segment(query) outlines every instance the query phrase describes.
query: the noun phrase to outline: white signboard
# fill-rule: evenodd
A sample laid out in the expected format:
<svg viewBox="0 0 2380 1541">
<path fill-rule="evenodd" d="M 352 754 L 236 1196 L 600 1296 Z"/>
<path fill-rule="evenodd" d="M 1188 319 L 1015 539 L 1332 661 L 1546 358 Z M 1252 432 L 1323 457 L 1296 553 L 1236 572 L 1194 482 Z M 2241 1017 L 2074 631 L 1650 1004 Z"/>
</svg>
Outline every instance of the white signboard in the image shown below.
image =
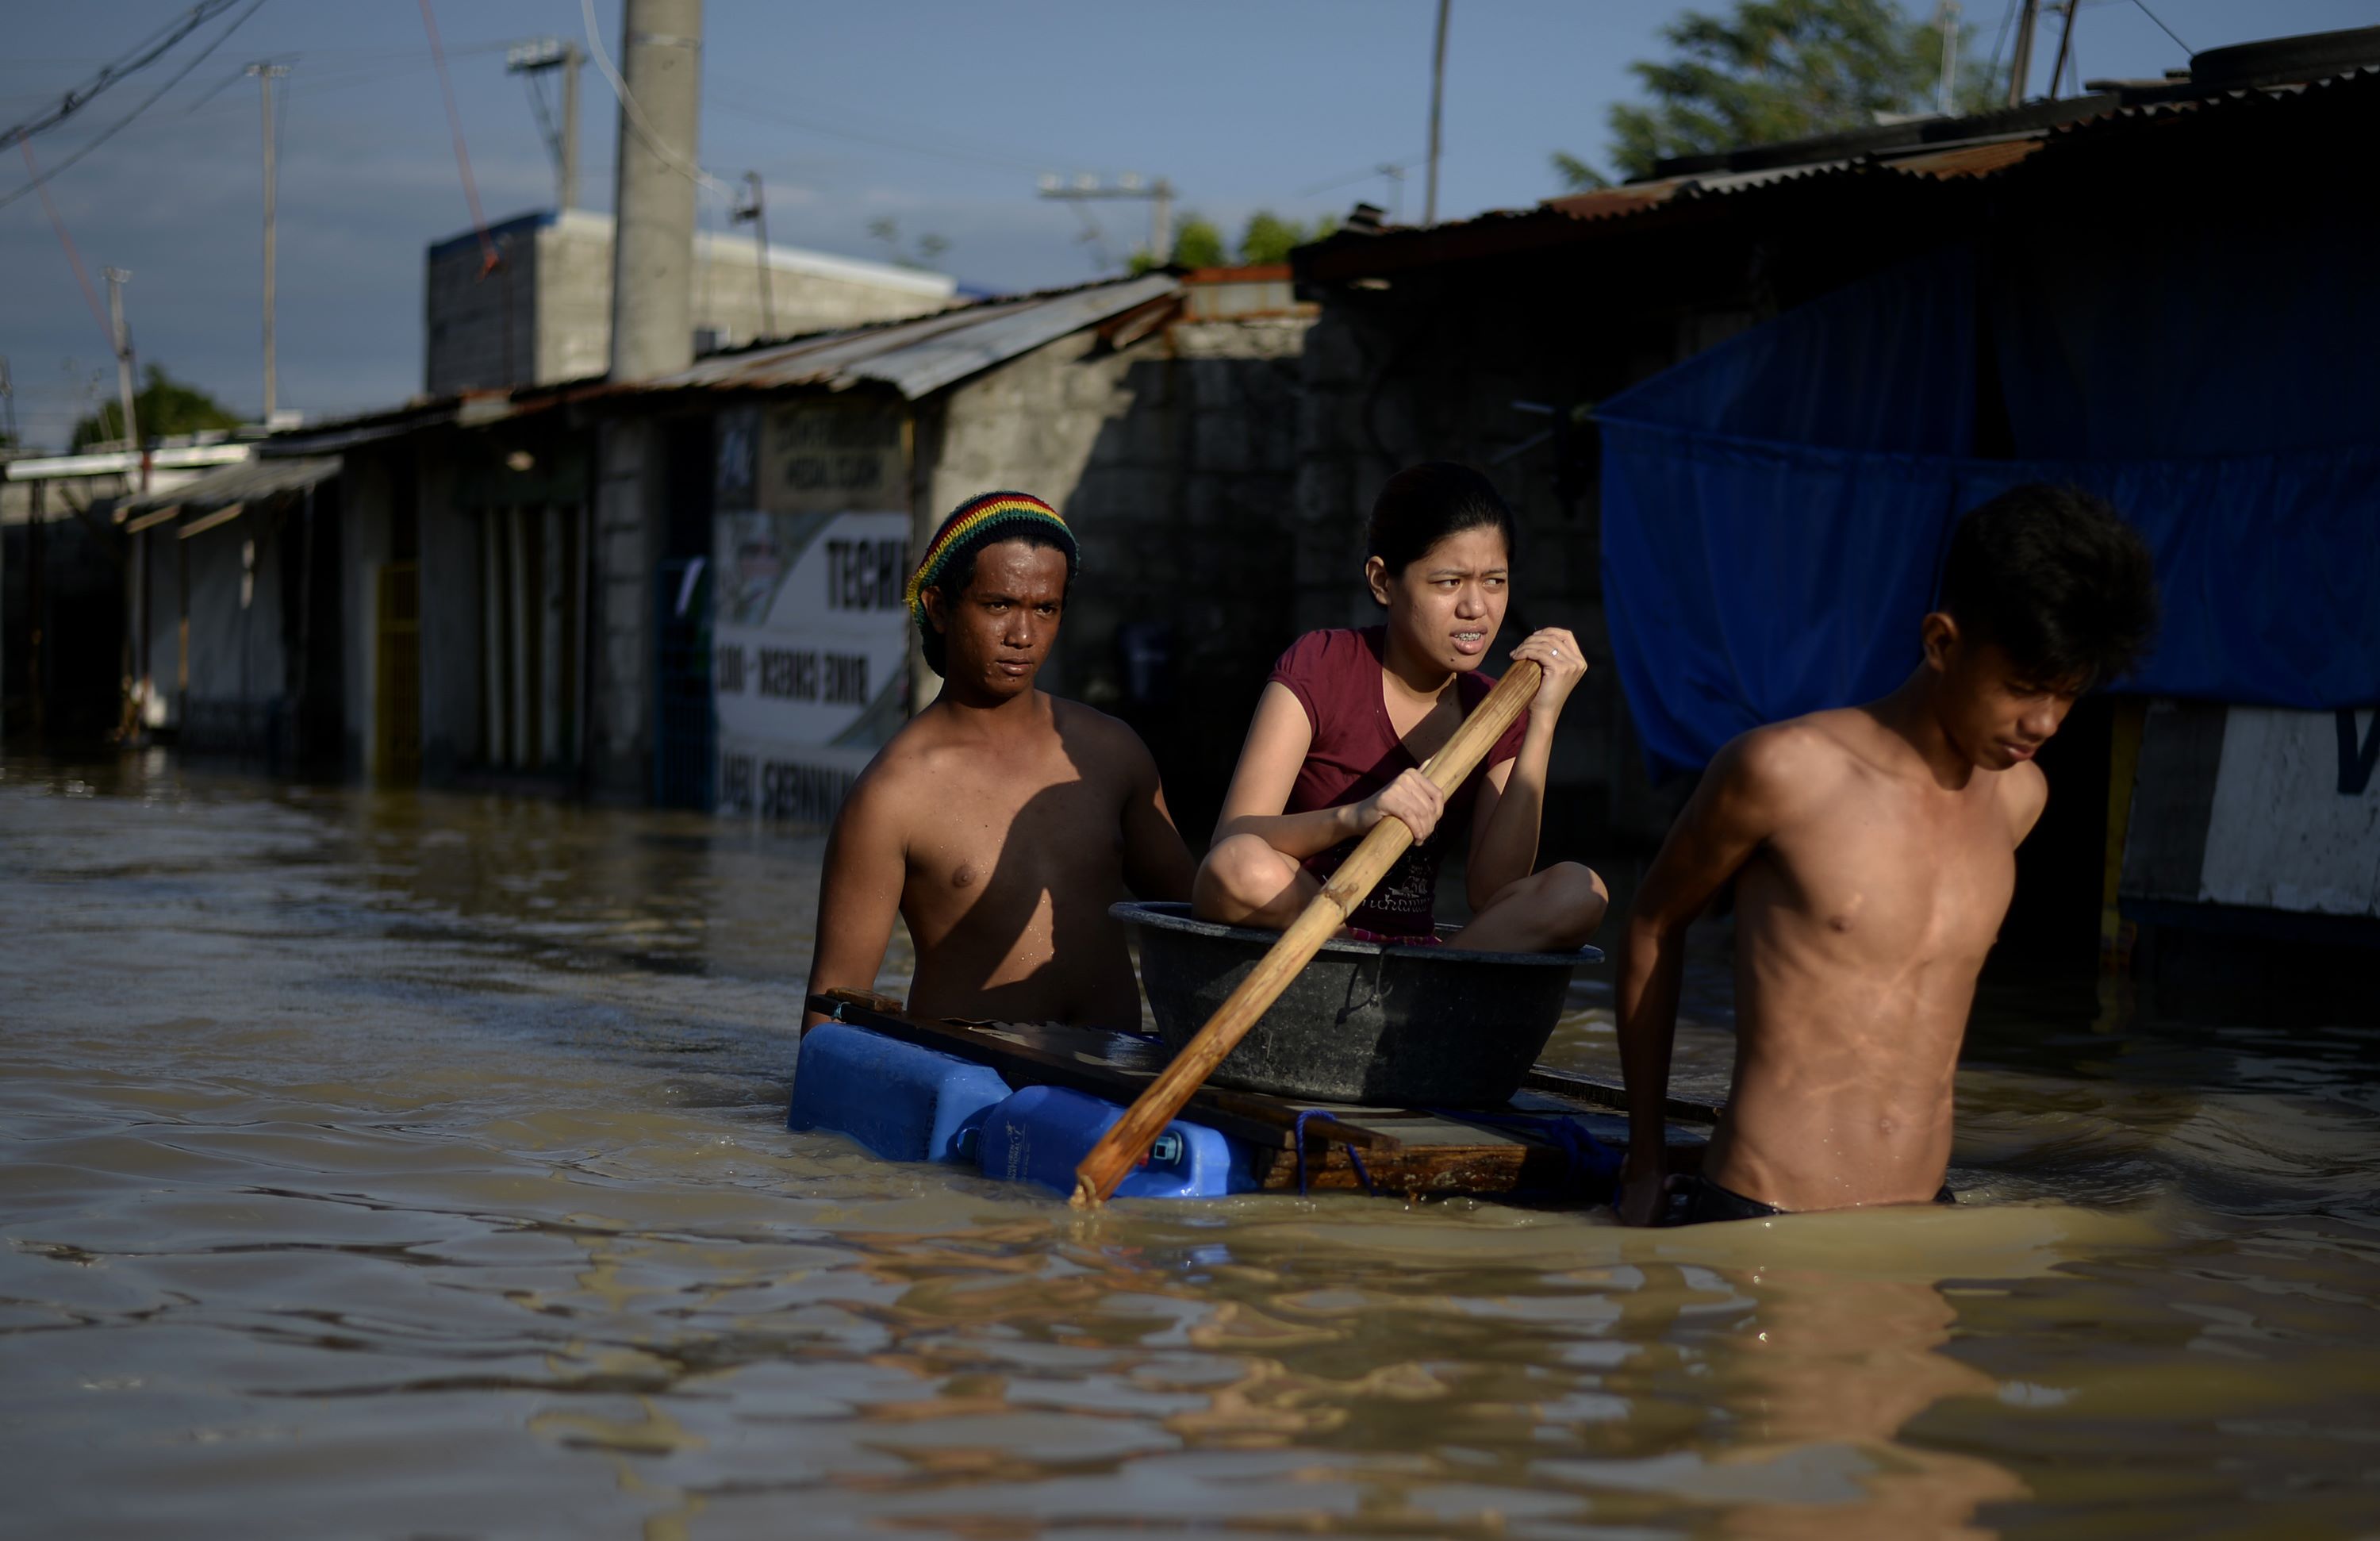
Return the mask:
<svg viewBox="0 0 2380 1541">
<path fill-rule="evenodd" d="M 909 516 L 894 512 L 749 512 L 722 515 L 716 521 L 717 598 L 712 637 L 712 676 L 718 728 L 720 812 L 763 820 L 823 824 L 831 819 L 856 775 L 905 719 L 908 617 L 901 598 L 908 569 Z"/>
</svg>

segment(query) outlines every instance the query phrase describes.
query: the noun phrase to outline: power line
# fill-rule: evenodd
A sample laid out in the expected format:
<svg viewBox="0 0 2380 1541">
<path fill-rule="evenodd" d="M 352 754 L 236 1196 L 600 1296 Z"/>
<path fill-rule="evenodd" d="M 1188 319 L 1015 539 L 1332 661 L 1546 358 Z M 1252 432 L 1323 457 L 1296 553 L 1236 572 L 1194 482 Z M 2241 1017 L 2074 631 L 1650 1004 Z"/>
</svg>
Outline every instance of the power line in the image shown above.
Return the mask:
<svg viewBox="0 0 2380 1541">
<path fill-rule="evenodd" d="M 584 23 L 593 62 L 621 104 L 630 127 L 638 139 L 663 166 L 702 188 L 732 198 L 733 190 L 728 184 L 704 172 L 699 165 L 686 160 L 663 143 L 651 127 L 611 61 L 600 37 L 600 26 L 595 16 L 593 0 L 581 0 Z"/>
<path fill-rule="evenodd" d="M 714 91 L 710 103 L 720 109 L 760 121 L 774 123 L 828 136 L 917 154 L 1037 174 L 1050 169 L 1051 161 L 1034 162 L 995 153 L 945 148 L 851 129 L 771 109 L 756 108 L 728 99 Z"/>
<path fill-rule="evenodd" d="M 1077 166 L 1077 157 L 1052 155 L 1038 148 L 990 141 L 972 133 L 962 136 L 919 134 L 915 121 L 889 118 L 805 93 L 801 100 L 832 116 L 832 122 L 783 112 L 775 105 L 785 95 L 781 83 L 750 81 L 723 73 L 716 77 L 707 100 L 725 103 L 722 87 L 753 92 L 766 92 L 768 107 L 734 103 L 736 110 L 837 137 L 854 139 L 923 154 L 974 161 L 1038 172 Z"/>
<path fill-rule="evenodd" d="M 2182 40 L 2147 6 L 2143 0 L 2133 0 L 2133 4 L 2178 45 L 2183 49 L 2186 55 L 2194 54 L 2193 50 Z"/>
<path fill-rule="evenodd" d="M 431 0 L 419 0 L 419 6 L 442 88 L 468 204 L 483 254 L 482 276 L 495 270 L 500 258 L 489 233 L 470 168 L 461 120 L 436 29 Z"/>
<path fill-rule="evenodd" d="M 30 139 L 20 136 L 17 141 L 33 178 L 30 188 L 40 190 L 42 202 L 67 254 L 93 317 L 108 338 L 111 351 L 116 348 L 113 331 L 100 307 L 86 269 L 60 215 L 47 192 L 45 180 L 34 160 Z"/>
<path fill-rule="evenodd" d="M 1997 34 L 1986 74 L 1987 79 L 1997 77 L 2010 25 L 2016 14 L 2020 0 L 2009 0 L 2000 26 Z"/>
<path fill-rule="evenodd" d="M 46 179 L 67 170 L 136 120 L 209 56 L 260 8 L 265 0 L 252 0 L 246 10 L 140 104 L 44 174 L 38 173 L 32 182 L 0 198 L 1 209 L 45 184 Z M 20 146 L 30 141 L 21 131 L 16 136 Z"/>
<path fill-rule="evenodd" d="M 131 52 L 138 56 L 125 55 L 106 65 L 81 88 L 69 90 L 50 113 L 0 132 L 0 145 L 31 137 L 63 122 L 101 93 L 152 63 L 209 20 L 235 4 L 237 0 L 202 0 L 177 25 L 167 28 L 161 40 L 143 42 Z"/>
</svg>

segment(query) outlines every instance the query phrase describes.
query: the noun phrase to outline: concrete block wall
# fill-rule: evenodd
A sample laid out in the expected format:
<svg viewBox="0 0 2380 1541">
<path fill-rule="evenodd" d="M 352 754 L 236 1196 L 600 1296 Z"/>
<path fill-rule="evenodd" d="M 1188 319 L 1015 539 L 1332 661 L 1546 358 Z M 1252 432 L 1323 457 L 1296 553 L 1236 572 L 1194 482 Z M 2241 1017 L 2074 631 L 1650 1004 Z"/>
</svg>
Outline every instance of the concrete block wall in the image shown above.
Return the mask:
<svg viewBox="0 0 2380 1541">
<path fill-rule="evenodd" d="M 501 261 L 494 271 L 487 271 L 482 249 L 474 242 L 450 242 L 433 249 L 426 269 L 424 308 L 424 390 L 436 395 L 528 382 L 542 366 L 539 301 L 541 287 L 552 287 L 540 273 L 546 248 L 538 232 L 518 226 L 492 234 Z M 608 328 L 608 259 L 605 275 L 605 323 Z"/>
<path fill-rule="evenodd" d="M 931 313 L 951 304 L 956 285 L 946 276 L 773 248 L 767 303 L 763 301 L 756 240 L 746 237 L 704 232 L 696 238 L 695 325 L 715 330 L 722 346 L 736 346 L 767 337 L 790 337 Z"/>
<path fill-rule="evenodd" d="M 593 502 L 594 580 L 589 591 L 589 718 L 586 737 L 587 783 L 601 796 L 641 801 L 648 794 L 652 756 L 652 649 L 650 588 L 655 564 L 663 554 L 662 505 L 666 484 L 662 424 L 657 419 L 625 417 L 603 422 L 597 430 Z"/>
<path fill-rule="evenodd" d="M 608 370 L 612 302 L 613 223 L 609 215 L 575 210 L 507 221 L 491 232 L 504 264 L 489 273 L 478 242 L 453 239 L 431 249 L 426 273 L 424 388 L 431 394 L 599 377 Z M 770 308 L 763 307 L 755 242 L 749 237 L 702 232 L 696 237 L 692 325 L 715 331 L 722 346 L 931 313 L 951 304 L 955 285 L 948 276 L 776 246 L 771 250 Z M 763 320 L 773 309 L 773 331 Z"/>
<path fill-rule="evenodd" d="M 1118 351 L 1088 331 L 1047 346 L 924 404 L 918 417 L 916 512 L 920 541 L 962 498 L 1004 487 L 1029 491 L 1060 506 L 1083 545 L 1084 576 L 1072 598 L 1047 686 L 1124 717 L 1151 743 L 1187 837 L 1201 845 L 1269 664 L 1293 636 L 1291 507 L 1305 317 L 1181 322 Z M 1172 661 L 1149 692 L 1139 691 L 1119 641 L 1127 623 L 1153 623 Z"/>
</svg>

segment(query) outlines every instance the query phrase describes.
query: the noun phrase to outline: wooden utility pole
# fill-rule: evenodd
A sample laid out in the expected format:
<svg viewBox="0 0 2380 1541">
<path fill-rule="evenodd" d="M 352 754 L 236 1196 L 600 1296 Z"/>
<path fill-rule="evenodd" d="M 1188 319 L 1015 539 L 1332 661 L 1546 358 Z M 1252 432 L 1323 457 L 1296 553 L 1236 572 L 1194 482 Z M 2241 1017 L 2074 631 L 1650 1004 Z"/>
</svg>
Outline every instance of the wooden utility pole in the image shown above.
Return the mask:
<svg viewBox="0 0 2380 1541">
<path fill-rule="evenodd" d="M 1439 0 L 1433 55 L 1431 98 L 1429 117 L 1424 225 L 1430 226 L 1437 223 L 1442 113 L 1443 76 L 1450 15 L 1451 0 Z"/>
<path fill-rule="evenodd" d="M 263 230 L 262 329 L 263 388 L 261 422 L 269 428 L 276 407 L 275 273 L 277 183 L 275 119 L 273 100 L 273 80 L 288 75 L 288 67 L 261 62 L 249 66 L 246 73 L 260 79 L 262 106 Z"/>
<path fill-rule="evenodd" d="M 2030 74 L 2033 47 L 2039 9 L 2039 0 L 2023 0 L 2018 23 L 2006 104 L 2012 109 L 2024 102 Z"/>
</svg>

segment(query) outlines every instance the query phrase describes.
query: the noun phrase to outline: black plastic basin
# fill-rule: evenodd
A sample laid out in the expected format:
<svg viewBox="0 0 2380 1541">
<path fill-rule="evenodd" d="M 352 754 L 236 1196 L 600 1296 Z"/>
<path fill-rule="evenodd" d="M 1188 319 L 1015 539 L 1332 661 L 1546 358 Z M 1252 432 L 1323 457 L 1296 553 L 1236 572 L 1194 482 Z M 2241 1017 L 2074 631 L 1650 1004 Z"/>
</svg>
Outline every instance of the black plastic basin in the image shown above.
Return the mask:
<svg viewBox="0 0 2380 1541">
<path fill-rule="evenodd" d="M 1294 1098 L 1389 1106 L 1496 1106 L 1510 1100 L 1558 1024 L 1573 968 L 1603 958 L 1592 946 L 1572 953 L 1509 953 L 1337 940 L 1330 940 L 1217 1069 L 1217 1084 Z M 1278 940 L 1278 933 L 1193 919 L 1186 904 L 1123 903 L 1110 911 L 1136 932 L 1143 983 L 1161 1038 L 1175 1052 L 1187 1044 Z"/>
</svg>

